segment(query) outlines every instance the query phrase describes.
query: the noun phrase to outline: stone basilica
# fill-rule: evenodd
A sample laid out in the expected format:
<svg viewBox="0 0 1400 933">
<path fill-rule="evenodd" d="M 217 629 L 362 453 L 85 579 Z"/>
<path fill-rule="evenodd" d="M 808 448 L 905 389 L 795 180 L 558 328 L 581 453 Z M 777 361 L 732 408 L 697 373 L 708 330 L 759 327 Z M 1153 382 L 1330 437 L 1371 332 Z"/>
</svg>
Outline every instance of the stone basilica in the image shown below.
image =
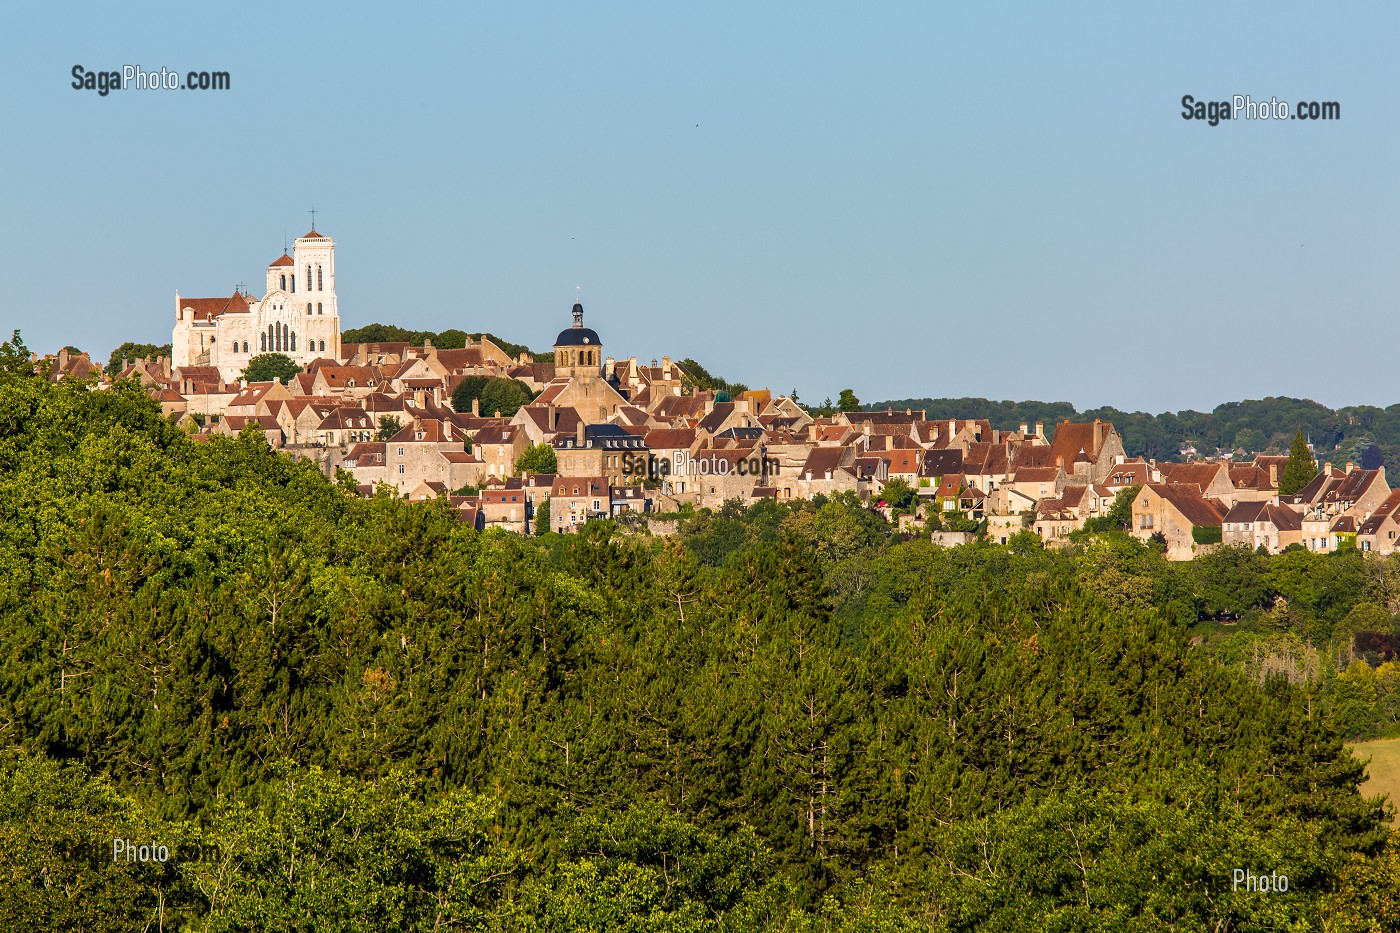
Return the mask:
<svg viewBox="0 0 1400 933">
<path fill-rule="evenodd" d="M 315 358 L 340 359 L 340 327 L 335 288 L 334 241 L 313 230 L 295 240 L 290 256 L 286 251 L 266 268 L 266 291 L 260 300 L 236 289 L 232 296 L 216 298 L 182 298 L 177 291 L 175 298 L 175 324 L 172 337 L 172 364 L 178 367 L 215 366 L 224 382 L 236 381 L 250 360 L 261 353 L 282 353 L 304 367 Z"/>
</svg>

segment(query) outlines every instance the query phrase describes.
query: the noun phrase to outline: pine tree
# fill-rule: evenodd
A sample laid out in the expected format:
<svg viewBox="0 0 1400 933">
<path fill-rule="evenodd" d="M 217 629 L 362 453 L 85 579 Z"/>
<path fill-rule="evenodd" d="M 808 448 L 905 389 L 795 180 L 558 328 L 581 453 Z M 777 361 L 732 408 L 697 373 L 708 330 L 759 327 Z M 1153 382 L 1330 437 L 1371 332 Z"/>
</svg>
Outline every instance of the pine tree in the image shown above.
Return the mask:
<svg viewBox="0 0 1400 933">
<path fill-rule="evenodd" d="M 1316 476 L 1318 471 L 1302 429 L 1299 429 L 1290 447 L 1288 461 L 1279 484 L 1280 495 L 1291 495 L 1302 489 Z"/>
</svg>

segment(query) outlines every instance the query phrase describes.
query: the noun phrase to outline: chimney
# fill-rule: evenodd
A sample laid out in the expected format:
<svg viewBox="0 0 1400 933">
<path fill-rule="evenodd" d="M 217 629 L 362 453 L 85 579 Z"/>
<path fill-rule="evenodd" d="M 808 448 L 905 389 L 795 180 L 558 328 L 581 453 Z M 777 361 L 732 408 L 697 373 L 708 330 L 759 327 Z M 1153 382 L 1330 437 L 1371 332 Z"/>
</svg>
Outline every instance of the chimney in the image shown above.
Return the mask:
<svg viewBox="0 0 1400 933">
<path fill-rule="evenodd" d="M 580 418 L 576 428 L 576 444 L 580 447 L 584 446 L 585 438 L 585 424 L 582 418 Z"/>
<path fill-rule="evenodd" d="M 1332 473 L 1332 465 L 1330 461 L 1323 464 L 1323 471 L 1324 475 L 1330 477 Z"/>
<path fill-rule="evenodd" d="M 1348 461 L 1345 467 L 1345 473 L 1350 474 L 1353 470 L 1355 466 L 1354 462 Z"/>
<path fill-rule="evenodd" d="M 1276 488 L 1278 487 L 1277 471 L 1277 465 L 1275 462 L 1271 462 L 1269 466 L 1269 480 L 1271 487 Z"/>
<path fill-rule="evenodd" d="M 557 431 L 557 410 L 553 403 L 549 403 L 546 407 L 546 429 L 551 433 Z"/>
<path fill-rule="evenodd" d="M 995 445 L 1000 443 L 1000 431 L 994 429 L 992 432 L 991 442 Z"/>
<path fill-rule="evenodd" d="M 1100 419 L 1096 418 L 1094 422 L 1093 431 L 1093 453 L 1096 457 L 1101 448 L 1104 436 L 1103 427 Z"/>
<path fill-rule="evenodd" d="M 64 369 L 67 365 L 69 357 L 66 347 L 59 349 L 57 360 L 59 369 Z"/>
<path fill-rule="evenodd" d="M 476 417 L 480 417 L 479 399 L 474 398 L 472 401 L 471 410 L 472 415 Z"/>
<path fill-rule="evenodd" d="M 956 419 L 949 419 L 948 424 L 949 440 L 957 433 Z"/>
<path fill-rule="evenodd" d="M 1028 423 L 1022 422 L 1019 426 L 1019 430 L 1020 434 L 1024 437 L 1029 433 L 1028 428 Z"/>
<path fill-rule="evenodd" d="M 1043 439 L 1045 437 L 1044 428 L 1043 422 L 1035 422 L 1035 434 Z"/>
<path fill-rule="evenodd" d="M 666 380 L 671 379 L 671 357 L 663 355 L 661 364 L 662 372 L 662 378 Z"/>
<path fill-rule="evenodd" d="M 872 427 L 870 422 L 866 421 L 863 428 L 863 432 L 867 437 L 871 435 L 872 431 Z"/>
</svg>

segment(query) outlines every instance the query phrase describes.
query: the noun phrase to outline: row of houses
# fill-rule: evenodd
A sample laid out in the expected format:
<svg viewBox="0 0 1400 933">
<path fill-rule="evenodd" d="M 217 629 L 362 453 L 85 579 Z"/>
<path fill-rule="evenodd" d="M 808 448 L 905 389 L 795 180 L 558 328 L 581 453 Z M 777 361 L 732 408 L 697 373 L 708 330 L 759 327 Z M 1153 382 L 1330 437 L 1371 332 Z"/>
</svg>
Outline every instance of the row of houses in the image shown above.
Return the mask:
<svg viewBox="0 0 1400 933">
<path fill-rule="evenodd" d="M 1390 554 L 1396 547 L 1397 503 L 1380 470 L 1324 467 L 1310 486 L 1289 497 L 1278 494 L 1285 457 L 1260 456 L 1249 462 L 1159 462 L 1127 457 L 1115 426 L 1103 421 L 1024 424 L 1001 432 L 984 419 L 930 419 L 917 410 L 862 411 L 814 417 L 793 398 L 756 390 L 733 397 L 696 388 L 688 372 L 668 358 L 645 364 L 603 356 L 597 333 L 582 327 L 582 306 L 574 305 L 574 326 L 560 333 L 552 362 L 510 357 L 486 337 L 455 350 L 398 343 L 344 344 L 341 360 L 316 359 L 288 382 L 222 383 L 214 367 L 172 367 L 168 358 L 132 361 L 108 375 L 82 355 L 62 353 L 51 360 L 50 378 L 96 379 L 100 389 L 116 378 L 138 379 L 171 417 L 187 424 L 199 439 L 254 430 L 291 455 L 313 458 L 331 475 L 345 469 L 367 496 L 383 485 L 410 499 L 447 497 L 465 522 L 526 533 L 536 531 L 547 500 L 549 529 L 568 533 L 594 518 L 775 499 L 783 501 L 849 492 L 912 528 L 956 515 L 984 523 L 991 540 L 1003 542 L 1028 527 L 1054 545 L 1108 512 L 1125 490 L 1133 489 L 1132 534 L 1166 541 L 1168 558 L 1186 560 L 1218 542 L 1277 552 L 1295 543 L 1319 552 L 1350 546 Z M 454 409 L 448 402 L 460 380 L 475 376 L 517 378 L 536 395 L 512 414 Z M 543 445 L 554 451 L 555 472 L 523 475 L 516 467 L 528 449 Z M 886 500 L 892 483 L 914 491 L 914 504 L 896 517 Z"/>
</svg>

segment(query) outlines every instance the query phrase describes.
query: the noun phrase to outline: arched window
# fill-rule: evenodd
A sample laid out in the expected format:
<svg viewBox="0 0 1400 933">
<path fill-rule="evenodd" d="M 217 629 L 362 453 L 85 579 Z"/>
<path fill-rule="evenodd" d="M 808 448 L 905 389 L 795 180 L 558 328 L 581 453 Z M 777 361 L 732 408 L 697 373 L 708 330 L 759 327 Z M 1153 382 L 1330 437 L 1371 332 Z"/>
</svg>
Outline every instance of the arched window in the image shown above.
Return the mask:
<svg viewBox="0 0 1400 933">
<path fill-rule="evenodd" d="M 323 291 L 323 275 L 321 266 L 318 263 L 317 270 L 317 291 Z"/>
<path fill-rule="evenodd" d="M 242 348 L 242 353 L 249 353 L 249 346 L 247 341 L 243 341 Z"/>
<path fill-rule="evenodd" d="M 296 290 L 295 279 L 295 275 L 293 274 L 290 278 L 290 291 L 294 294 Z"/>
<path fill-rule="evenodd" d="M 318 315 L 323 314 L 323 306 L 322 302 L 317 302 L 316 305 Z"/>
<path fill-rule="evenodd" d="M 310 264 L 307 264 L 306 269 L 306 290 L 308 291 L 312 290 L 312 268 Z"/>
<path fill-rule="evenodd" d="M 306 306 L 306 313 L 311 316 L 312 313 L 312 305 L 309 301 Z"/>
<path fill-rule="evenodd" d="M 260 352 L 267 353 L 267 334 L 263 332 L 260 336 Z"/>
<path fill-rule="evenodd" d="M 237 352 L 238 350 L 238 342 L 235 340 L 232 347 L 233 352 Z"/>
<path fill-rule="evenodd" d="M 287 279 L 285 273 L 279 277 L 279 288 L 284 291 L 286 290 L 287 286 Z"/>
<path fill-rule="evenodd" d="M 290 336 L 290 350 L 295 353 L 296 350 L 296 335 L 293 331 Z"/>
<path fill-rule="evenodd" d="M 319 348 L 321 352 L 326 350 L 326 344 L 324 340 L 321 340 Z"/>
</svg>

